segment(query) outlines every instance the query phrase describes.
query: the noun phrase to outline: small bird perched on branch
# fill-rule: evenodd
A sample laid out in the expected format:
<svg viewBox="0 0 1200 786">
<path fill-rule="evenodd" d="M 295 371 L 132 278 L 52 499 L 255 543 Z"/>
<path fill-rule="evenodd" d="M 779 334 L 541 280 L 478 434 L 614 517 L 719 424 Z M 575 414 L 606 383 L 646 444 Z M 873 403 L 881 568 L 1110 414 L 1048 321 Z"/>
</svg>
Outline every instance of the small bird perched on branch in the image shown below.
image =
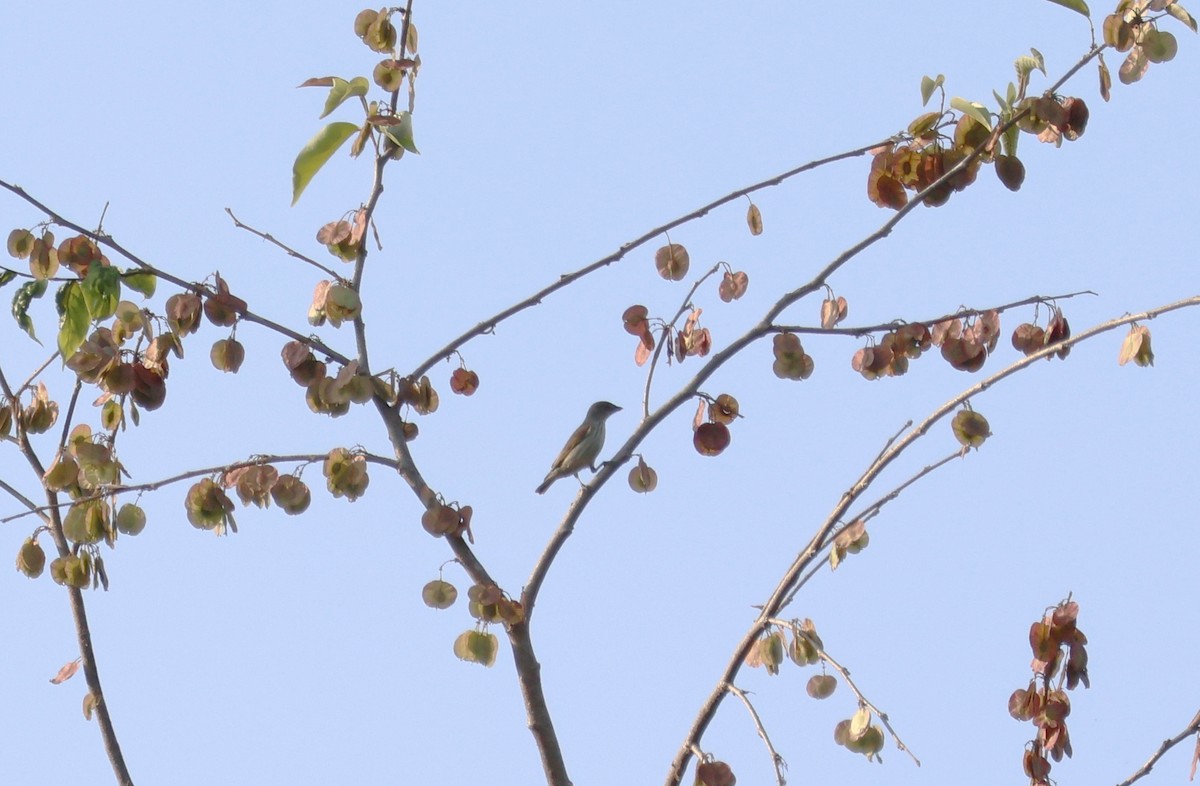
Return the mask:
<svg viewBox="0 0 1200 786">
<path fill-rule="evenodd" d="M 536 489 L 536 494 L 543 494 L 558 479 L 568 476 L 575 476 L 586 467 L 596 471 L 594 464 L 602 449 L 605 439 L 605 421 L 613 414 L 623 408 L 606 401 L 600 401 L 591 405 L 583 422 L 573 433 L 552 463 L 550 470 L 541 484 Z"/>
</svg>

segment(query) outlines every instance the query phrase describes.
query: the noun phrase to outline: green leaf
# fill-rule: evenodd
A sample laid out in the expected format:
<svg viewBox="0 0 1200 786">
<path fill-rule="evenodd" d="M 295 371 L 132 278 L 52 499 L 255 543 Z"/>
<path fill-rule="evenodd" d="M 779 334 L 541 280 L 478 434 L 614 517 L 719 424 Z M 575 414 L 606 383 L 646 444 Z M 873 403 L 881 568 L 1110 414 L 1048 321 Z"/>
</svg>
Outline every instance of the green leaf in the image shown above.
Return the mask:
<svg viewBox="0 0 1200 786">
<path fill-rule="evenodd" d="M 40 297 L 47 291 L 47 282 L 43 280 L 28 281 L 19 288 L 13 297 L 12 313 L 19 327 L 38 343 L 41 343 L 36 336 L 32 320 L 27 314 L 27 310 L 32 300 Z"/>
<path fill-rule="evenodd" d="M 943 85 L 944 81 L 944 75 L 940 74 L 935 79 L 925 76 L 922 79 L 921 85 L 922 105 L 927 105 L 934 91 Z"/>
<path fill-rule="evenodd" d="M 1040 51 L 1031 47 L 1030 51 L 1035 60 L 1036 60 L 1038 69 L 1041 70 L 1044 75 L 1048 75 L 1045 68 L 1044 61 L 1044 57 Z"/>
<path fill-rule="evenodd" d="M 908 128 L 909 134 L 915 138 L 921 137 L 930 133 L 936 126 L 942 116 L 940 112 L 930 112 L 922 115 L 912 121 Z"/>
<path fill-rule="evenodd" d="M 69 293 L 71 288 L 66 284 L 64 284 L 56 290 L 55 297 L 55 304 L 57 313 L 61 318 L 66 312 L 66 298 Z M 79 283 L 77 282 L 67 282 L 70 283 Z"/>
<path fill-rule="evenodd" d="M 297 157 L 293 167 L 293 197 L 292 206 L 296 204 L 301 194 L 316 173 L 348 138 L 358 131 L 358 125 L 346 122 L 336 122 L 325 126 L 306 144 Z"/>
<path fill-rule="evenodd" d="M 1004 152 L 1007 155 L 1015 157 L 1017 152 L 1018 142 L 1020 135 L 1020 130 L 1018 124 L 1012 124 L 1003 134 L 1001 139 Z M 1013 112 L 1010 109 L 1001 116 L 1000 120 L 1001 124 L 1008 122 L 1011 119 Z"/>
<path fill-rule="evenodd" d="M 3 269 L 0 273 L 0 287 L 2 287 L 16 278 L 16 272 L 9 269 Z"/>
<path fill-rule="evenodd" d="M 412 114 L 406 110 L 396 115 L 400 122 L 391 126 L 382 127 L 383 132 L 396 144 L 406 150 L 415 154 L 419 154 L 419 150 L 415 146 L 413 138 Z"/>
<path fill-rule="evenodd" d="M 1017 72 L 1018 78 L 1022 84 L 1026 84 L 1030 73 L 1038 67 L 1036 61 L 1032 56 L 1024 55 L 1017 58 L 1014 62 L 1014 66 Z"/>
<path fill-rule="evenodd" d="M 1195 34 L 1197 31 L 1197 22 L 1186 9 L 1177 3 L 1173 3 L 1166 8 L 1169 14 L 1183 23 L 1191 29 Z"/>
<path fill-rule="evenodd" d="M 134 269 L 121 274 L 121 278 L 124 284 L 131 289 L 140 293 L 147 298 L 152 297 L 155 291 L 157 278 L 154 274 L 147 272 Z"/>
<path fill-rule="evenodd" d="M 59 303 L 62 314 L 57 342 L 59 351 L 63 362 L 73 356 L 86 337 L 90 322 L 88 305 L 84 290 L 85 285 L 81 285 L 77 282 L 66 282 L 55 299 Z"/>
<path fill-rule="evenodd" d="M 1166 31 L 1150 30 L 1143 36 L 1142 47 L 1146 54 L 1147 59 L 1152 63 L 1168 62 L 1177 55 L 1177 41 L 1173 34 Z"/>
<path fill-rule="evenodd" d="M 1023 55 L 1017 58 L 1014 63 L 1018 78 L 1018 86 L 1016 90 L 1017 95 L 1021 97 L 1025 95 L 1031 73 L 1035 70 L 1039 70 L 1046 75 L 1043 56 L 1038 50 L 1031 48 L 1031 55 Z"/>
<path fill-rule="evenodd" d="M 1051 0 L 1049 1 L 1081 14 L 1090 18 L 1090 11 L 1086 3 L 1081 0 Z"/>
<path fill-rule="evenodd" d="M 992 126 L 990 114 L 986 108 L 977 102 L 971 102 L 958 96 L 951 99 L 951 107 L 975 119 L 990 130 Z"/>
<path fill-rule="evenodd" d="M 1039 70 L 1044 74 L 1046 74 L 1043 60 L 1040 55 L 1036 50 L 1032 50 L 1036 55 L 1023 55 L 1017 58 L 1014 63 L 1019 79 L 1023 82 L 1027 82 L 1029 75 L 1035 70 Z"/>
<path fill-rule="evenodd" d="M 120 273 L 116 268 L 102 265 L 98 262 L 92 262 L 89 266 L 88 274 L 82 283 L 83 296 L 91 319 L 104 319 L 115 313 L 120 297 Z"/>
<path fill-rule="evenodd" d="M 323 118 L 327 116 L 349 98 L 367 95 L 369 83 L 365 77 L 359 76 L 349 81 L 336 77 L 332 77 L 332 85 L 323 112 L 319 117 Z"/>
</svg>

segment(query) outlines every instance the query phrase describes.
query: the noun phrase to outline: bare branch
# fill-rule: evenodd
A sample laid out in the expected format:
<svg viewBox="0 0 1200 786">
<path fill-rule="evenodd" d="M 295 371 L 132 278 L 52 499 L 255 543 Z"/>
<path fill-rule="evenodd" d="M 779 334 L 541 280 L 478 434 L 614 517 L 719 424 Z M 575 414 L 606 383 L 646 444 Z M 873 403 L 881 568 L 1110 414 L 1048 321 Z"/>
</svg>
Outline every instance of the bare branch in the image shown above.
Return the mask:
<svg viewBox="0 0 1200 786">
<path fill-rule="evenodd" d="M 545 698 L 541 676 L 541 668 L 533 649 L 528 620 L 508 627 L 510 643 L 526 709 L 528 726 L 535 739 L 549 786 L 572 786 L 567 773 L 565 761 Z"/>
<path fill-rule="evenodd" d="M 878 515 L 883 506 L 897 498 L 907 488 L 929 474 L 952 461 L 963 457 L 962 450 L 957 450 L 935 462 L 924 467 L 878 500 L 864 508 L 862 512 L 847 517 L 850 523 L 832 531 L 822 547 L 826 555 L 818 561 L 814 562 L 806 574 L 797 581 L 794 587 L 780 605 L 781 610 L 791 604 L 797 594 L 829 560 L 828 546 L 835 541 L 839 533 L 857 521 L 867 521 Z M 905 429 L 912 425 L 910 420 Z M 894 442 L 894 437 L 888 444 Z"/>
<path fill-rule="evenodd" d="M 881 145 L 890 142 L 889 138 L 842 153 L 809 162 L 768 179 L 732 192 L 693 211 L 654 228 L 624 244 L 616 251 L 572 273 L 564 274 L 556 281 L 523 300 L 480 322 L 450 342 L 416 367 L 410 375 L 416 378 L 425 373 L 438 362 L 448 357 L 473 338 L 490 333 L 499 323 L 516 314 L 541 303 L 544 298 L 585 276 L 620 260 L 633 250 L 672 229 L 702 217 L 717 208 L 756 191 L 777 185 L 795 176 L 827 164 L 860 156 Z"/>
<path fill-rule="evenodd" d="M 33 373 L 29 375 L 25 381 L 16 389 L 15 396 L 20 396 L 23 391 L 32 387 L 33 383 L 38 377 L 60 354 L 56 349 Z M 13 397 L 15 393 L 6 391 L 6 396 Z"/>
<path fill-rule="evenodd" d="M 41 516 L 44 524 L 49 525 L 50 519 L 38 508 L 37 504 L 24 495 L 18 490 L 2 479 L 0 479 L 0 490 L 3 490 L 13 497 L 19 502 L 30 510 L 30 512 Z"/>
<path fill-rule="evenodd" d="M 732 684 L 725 686 L 727 691 L 738 697 L 746 707 L 758 734 L 763 740 L 769 752 L 776 774 L 776 779 L 779 786 L 785 786 L 786 782 L 784 771 L 787 767 L 786 762 L 774 747 L 758 714 L 744 691 Z"/>
<path fill-rule="evenodd" d="M 1164 740 L 1154 754 L 1128 778 L 1120 782 L 1117 786 L 1129 786 L 1149 773 L 1162 757 L 1172 748 L 1193 735 L 1200 735 L 1200 712 L 1197 712 L 1189 724 L 1174 737 Z M 1197 752 L 1196 756 L 1200 756 L 1200 736 L 1197 736 Z M 1195 771 L 1195 756 L 1193 762 L 1193 776 Z"/>
<path fill-rule="evenodd" d="M 403 60 L 406 56 L 406 51 L 409 29 L 411 24 L 413 0 L 408 0 L 403 14 L 403 19 L 399 34 L 398 40 L 400 45 L 399 58 Z M 393 92 L 390 105 L 393 114 L 397 111 L 399 90 Z M 410 90 L 409 112 L 414 110 L 412 94 Z"/>
<path fill-rule="evenodd" d="M 343 278 L 332 269 L 301 253 L 280 241 L 270 234 L 256 229 L 244 223 L 234 214 L 230 208 L 226 207 L 225 211 L 233 221 L 236 228 L 245 230 L 278 247 L 290 256 L 315 267 L 335 279 Z"/>
<path fill-rule="evenodd" d="M 60 453 L 65 448 L 70 432 L 75 410 L 82 387 L 82 380 L 76 377 L 67 411 L 63 419 L 62 429 L 58 449 Z"/>
<path fill-rule="evenodd" d="M 909 420 L 898 430 L 888 438 L 880 452 L 877 456 L 882 455 L 907 429 L 911 427 L 913 421 Z"/>
<path fill-rule="evenodd" d="M 849 517 L 851 521 L 869 519 L 878 514 L 881 508 L 898 497 L 906 489 L 934 471 L 954 460 L 963 457 L 962 450 L 957 450 L 931 464 L 927 465 L 879 499 L 864 508 L 862 512 L 853 515 Z"/>
</svg>

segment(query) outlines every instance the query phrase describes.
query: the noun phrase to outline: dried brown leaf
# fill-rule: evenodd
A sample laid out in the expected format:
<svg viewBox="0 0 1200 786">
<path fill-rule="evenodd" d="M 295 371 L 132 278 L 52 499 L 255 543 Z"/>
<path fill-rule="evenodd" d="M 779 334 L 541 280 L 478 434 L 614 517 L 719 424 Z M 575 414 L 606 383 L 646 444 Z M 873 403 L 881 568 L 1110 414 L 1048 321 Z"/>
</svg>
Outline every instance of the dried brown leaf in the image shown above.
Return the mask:
<svg viewBox="0 0 1200 786">
<path fill-rule="evenodd" d="M 81 662 L 78 658 L 63 665 L 54 677 L 50 680 L 51 684 L 61 684 L 71 678 L 79 669 Z"/>
</svg>

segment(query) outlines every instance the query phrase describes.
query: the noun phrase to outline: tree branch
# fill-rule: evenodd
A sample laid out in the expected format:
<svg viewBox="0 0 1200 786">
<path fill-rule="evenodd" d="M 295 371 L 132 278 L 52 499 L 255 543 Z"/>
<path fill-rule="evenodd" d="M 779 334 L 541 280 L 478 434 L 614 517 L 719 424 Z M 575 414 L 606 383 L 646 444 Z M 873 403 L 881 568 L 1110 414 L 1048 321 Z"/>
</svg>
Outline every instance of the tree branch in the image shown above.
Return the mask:
<svg viewBox="0 0 1200 786">
<path fill-rule="evenodd" d="M 38 507 L 18 514 L 14 514 L 0 519 L 0 524 L 8 523 L 32 514 L 39 514 L 69 506 L 107 498 L 120 494 L 135 492 L 153 491 L 189 479 L 230 472 L 239 468 L 269 464 L 292 463 L 313 463 L 326 460 L 328 453 L 319 454 L 259 455 L 246 460 L 227 464 L 189 470 L 162 479 L 140 484 L 119 484 L 106 487 L 92 495 L 75 500 Z M 368 462 L 382 465 L 395 469 L 398 464 L 395 460 L 365 452 L 356 452 Z"/>
<path fill-rule="evenodd" d="M 335 279 L 343 278 L 332 269 L 301 253 L 280 241 L 270 234 L 256 229 L 242 222 L 228 206 L 225 211 L 233 221 L 236 228 L 247 231 L 276 246 L 284 251 L 287 255 L 307 263 Z"/>
<path fill-rule="evenodd" d="M 881 332 L 889 331 L 906 324 L 920 324 L 929 327 L 946 320 L 981 316 L 989 311 L 1004 312 L 1012 309 L 1029 305 L 1050 303 L 1086 295 L 1097 296 L 1096 292 L 1089 290 L 1083 290 L 1062 295 L 1052 296 L 1037 295 L 986 309 L 961 308 L 956 312 L 930 319 L 920 320 L 894 320 L 890 322 L 866 326 L 825 328 L 799 325 L 773 325 L 768 331 L 772 333 L 788 333 L 861 337 Z"/>
<path fill-rule="evenodd" d="M 81 660 L 89 691 L 95 700 L 95 711 L 103 743 L 118 783 L 122 786 L 132 786 L 133 782 L 118 741 L 100 679 L 82 593 L 78 587 L 68 586 L 67 591 L 75 625 Z M 50 507 L 47 526 L 60 558 L 71 554 L 70 545 L 65 536 L 58 508 L 58 493 L 46 489 L 45 494 Z M 45 473 L 45 468 L 33 449 L 26 432 L 18 418 L 14 423 L 18 448 L 39 480 Z M 0 388 L 8 398 L 12 398 L 13 392 L 0 368 Z M 14 491 L 14 496 L 26 502 L 32 503 Z"/>
<path fill-rule="evenodd" d="M 725 689 L 739 698 L 746 707 L 758 734 L 763 740 L 771 758 L 776 774 L 777 786 L 786 786 L 786 780 L 784 772 L 787 767 L 787 763 L 774 747 L 758 714 L 744 691 L 732 684 L 727 684 Z"/>
<path fill-rule="evenodd" d="M 15 390 L 15 396 L 19 397 L 24 390 L 32 388 L 33 383 L 37 378 L 60 354 L 56 349 L 33 373 L 29 375 L 23 383 Z M 14 393 L 8 393 L 9 397 L 13 397 Z"/>
<path fill-rule="evenodd" d="M 883 506 L 895 499 L 907 488 L 951 461 L 964 457 L 962 450 L 957 450 L 933 463 L 926 466 L 875 502 L 868 506 L 861 512 L 847 517 L 851 522 L 830 533 L 829 537 L 822 546 L 825 556 L 818 561 L 814 562 L 808 572 L 796 582 L 795 586 L 781 604 L 781 610 L 791 604 L 799 590 L 808 583 L 829 560 L 828 546 L 835 542 L 839 533 L 857 521 L 868 521 L 878 515 Z"/>
<path fill-rule="evenodd" d="M 141 269 L 190 292 L 205 298 L 212 296 L 213 292 L 202 285 L 185 281 L 146 262 L 119 244 L 109 235 L 89 230 L 65 218 L 43 203 L 33 197 L 19 186 L 0 180 L 0 186 L 16 195 L 43 213 L 55 224 L 73 230 L 114 251 Z M 344 365 L 350 359 L 312 336 L 306 336 L 246 309 L 236 311 L 242 320 L 260 325 L 294 340 L 298 341 Z"/>
<path fill-rule="evenodd" d="M 644 390 L 643 399 L 643 418 L 649 415 L 649 400 L 655 369 L 663 351 L 671 340 L 671 331 L 680 318 L 692 307 L 692 299 L 704 281 L 716 273 L 724 263 L 719 262 L 696 280 L 691 288 L 683 299 L 675 315 L 662 329 L 662 338 L 655 348 L 654 354 L 651 359 Z"/>
<path fill-rule="evenodd" d="M 508 626 L 507 630 L 527 714 L 529 727 L 539 751 L 547 781 L 554 786 L 571 786 L 565 763 L 548 708 L 540 676 L 540 665 L 535 656 L 527 620 Z M 398 409 L 376 393 L 373 400 L 395 454 L 395 468 L 413 491 L 424 508 L 428 509 L 441 504 L 440 497 L 424 480 L 409 450 Z M 447 535 L 445 539 L 458 560 L 476 584 L 498 586 L 462 535 Z M 376 154 L 372 189 L 364 209 L 366 222 L 370 223 L 384 189 L 383 174 L 391 155 L 385 145 Z M 360 313 L 353 321 L 359 367 L 362 373 L 371 374 L 365 321 Z M 368 252 L 365 242 L 360 245 L 351 285 L 356 292 L 361 290 Z M 404 58 L 408 30 L 411 23 L 413 0 L 408 0 L 399 36 L 400 58 Z M 409 375 L 414 379 L 419 378 L 440 356 Z M 393 91 L 391 99 L 392 112 L 397 108 L 398 91 Z M 453 346 L 445 352 L 446 357 L 454 351 Z"/>
<path fill-rule="evenodd" d="M 642 421 L 622 447 L 581 490 L 535 566 L 522 595 L 527 614 L 531 614 L 544 579 L 557 554 L 572 533 L 576 522 L 591 499 L 621 465 L 631 458 L 636 447 L 657 424 L 692 396 L 715 371 L 744 348 L 772 330 L 778 317 L 792 304 L 823 287 L 830 276 L 860 253 L 886 236 L 932 192 L 972 164 L 985 152 L 981 145 L 910 200 L 877 230 L 838 255 L 805 284 L 779 298 L 758 323 L 724 349 L 716 353 L 679 392 Z M 764 183 L 734 193 L 695 212 L 662 226 L 623 246 L 618 252 L 564 278 L 530 298 L 498 315 L 502 318 L 535 304 L 541 297 L 579 277 L 619 259 L 630 250 L 666 230 L 705 214 L 713 207 L 749 193 Z M 426 369 L 473 336 L 491 329 L 498 319 L 494 318 L 457 339 L 420 367 Z M 1105 47 L 1100 47 L 1091 51 L 1049 89 L 1055 90 Z M 791 174 L 831 161 L 863 154 L 878 144 L 797 168 Z M 1029 114 L 1029 108 L 1017 113 L 1006 123 L 997 126 L 993 133 L 999 134 Z"/>
<path fill-rule="evenodd" d="M 409 375 L 415 378 L 422 375 L 438 362 L 453 355 L 460 347 L 475 337 L 491 333 L 499 323 L 520 312 L 537 305 L 547 296 L 583 277 L 620 260 L 633 250 L 670 230 L 704 216 L 716 208 L 754 192 L 777 185 L 795 176 L 827 164 L 860 156 L 881 145 L 890 142 L 890 138 L 852 150 L 806 163 L 768 179 L 734 191 L 691 212 L 649 230 L 640 236 L 624 244 L 616 251 L 572 273 L 564 274 L 554 283 L 544 287 L 529 297 L 478 323 L 440 349 L 416 367 Z"/>
<path fill-rule="evenodd" d="M 1107 321 L 1021 359 L 965 390 L 937 408 L 927 418 L 897 441 L 874 461 L 853 485 L 847 490 L 807 545 L 792 562 L 759 614 L 736 647 L 714 688 L 702 706 L 672 763 L 666 782 L 670 786 L 678 786 L 691 756 L 692 747 L 702 738 L 725 694 L 724 686 L 733 682 L 740 670 L 745 657 L 771 619 L 775 617 L 799 577 L 811 564 L 831 532 L 852 504 L 865 492 L 884 469 L 918 439 L 925 435 L 933 425 L 966 401 L 1006 378 L 1042 359 L 1103 333 L 1134 322 L 1148 320 L 1169 312 L 1200 305 L 1200 295 L 1139 313 Z"/>
<path fill-rule="evenodd" d="M 1189 737 L 1200 734 L 1200 711 L 1184 729 L 1173 737 L 1163 741 L 1155 753 L 1139 768 L 1128 778 L 1119 783 L 1118 786 L 1129 786 L 1149 773 L 1162 757 L 1171 749 Z M 1192 774 L 1194 777 L 1196 766 L 1196 761 L 1200 756 L 1200 737 L 1198 737 L 1196 753 L 1193 758 Z"/>
<path fill-rule="evenodd" d="M 921 765 L 920 761 L 901 739 L 890 723 L 887 713 L 883 712 L 867 698 L 850 677 L 850 672 L 833 658 L 824 650 L 819 641 L 808 635 L 797 626 L 788 621 L 774 619 L 769 622 L 784 627 L 790 627 L 795 635 L 804 636 L 817 652 L 820 658 L 827 663 L 839 674 L 858 700 L 860 706 L 865 707 L 877 716 L 887 729 L 899 749 L 909 755 L 917 766 Z"/>
</svg>

